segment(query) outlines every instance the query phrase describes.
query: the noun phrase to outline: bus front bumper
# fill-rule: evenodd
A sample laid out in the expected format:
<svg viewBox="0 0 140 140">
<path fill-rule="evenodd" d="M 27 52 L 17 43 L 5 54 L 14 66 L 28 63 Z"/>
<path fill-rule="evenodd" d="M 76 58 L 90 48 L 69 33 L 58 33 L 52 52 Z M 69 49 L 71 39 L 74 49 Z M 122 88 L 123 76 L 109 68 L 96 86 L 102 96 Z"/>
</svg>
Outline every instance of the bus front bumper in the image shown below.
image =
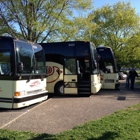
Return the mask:
<svg viewBox="0 0 140 140">
<path fill-rule="evenodd" d="M 96 84 L 91 84 L 91 93 L 94 94 L 98 93 L 101 89 L 102 85 L 101 83 L 97 83 L 99 84 L 94 85 Z"/>
</svg>

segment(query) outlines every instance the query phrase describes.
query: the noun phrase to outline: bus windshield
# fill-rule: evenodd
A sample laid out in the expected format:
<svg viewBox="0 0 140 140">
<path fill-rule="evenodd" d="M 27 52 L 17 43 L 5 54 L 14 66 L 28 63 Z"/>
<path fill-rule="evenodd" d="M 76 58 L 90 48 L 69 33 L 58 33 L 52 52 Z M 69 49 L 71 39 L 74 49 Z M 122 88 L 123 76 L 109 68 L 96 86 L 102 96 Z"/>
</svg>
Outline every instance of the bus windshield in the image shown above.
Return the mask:
<svg viewBox="0 0 140 140">
<path fill-rule="evenodd" d="M 113 68 L 113 72 L 118 72 L 118 70 L 115 58 L 114 53 L 110 47 L 97 47 L 98 54 L 99 54 L 107 67 L 112 66 Z"/>
<path fill-rule="evenodd" d="M 35 64 L 34 62 L 35 68 L 35 73 L 45 73 L 45 69 L 46 65 L 45 63 L 46 59 L 45 61 L 45 55 L 43 50 L 41 46 L 37 44 L 33 45 L 33 47 L 35 60 Z"/>
<path fill-rule="evenodd" d="M 23 69 L 22 73 L 24 74 L 28 74 L 32 73 L 33 74 L 45 73 L 45 65 L 44 61 L 45 59 L 43 53 L 44 53 L 42 49 L 39 45 L 32 45 L 25 42 L 16 41 L 15 46 L 16 44 L 16 53 L 17 63 L 18 63 L 22 62 L 23 64 Z"/>
</svg>

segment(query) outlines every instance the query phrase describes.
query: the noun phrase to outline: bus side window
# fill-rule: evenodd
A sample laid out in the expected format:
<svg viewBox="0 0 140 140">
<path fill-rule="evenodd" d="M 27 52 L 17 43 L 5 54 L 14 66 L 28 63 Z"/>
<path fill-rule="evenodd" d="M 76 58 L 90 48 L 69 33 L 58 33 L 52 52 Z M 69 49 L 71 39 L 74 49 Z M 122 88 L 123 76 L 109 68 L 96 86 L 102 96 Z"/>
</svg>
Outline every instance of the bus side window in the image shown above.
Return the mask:
<svg viewBox="0 0 140 140">
<path fill-rule="evenodd" d="M 10 68 L 11 70 L 10 65 L 10 64 L 5 63 L 1 63 L 0 66 L 0 74 L 3 75 L 9 75 L 11 72 Z"/>
<path fill-rule="evenodd" d="M 65 70 L 65 74 L 72 74 L 76 74 L 76 66 L 75 59 L 67 58 L 69 59 L 65 59 L 65 65 L 67 70 Z M 70 72 L 71 73 L 69 73 L 69 72 Z"/>
</svg>

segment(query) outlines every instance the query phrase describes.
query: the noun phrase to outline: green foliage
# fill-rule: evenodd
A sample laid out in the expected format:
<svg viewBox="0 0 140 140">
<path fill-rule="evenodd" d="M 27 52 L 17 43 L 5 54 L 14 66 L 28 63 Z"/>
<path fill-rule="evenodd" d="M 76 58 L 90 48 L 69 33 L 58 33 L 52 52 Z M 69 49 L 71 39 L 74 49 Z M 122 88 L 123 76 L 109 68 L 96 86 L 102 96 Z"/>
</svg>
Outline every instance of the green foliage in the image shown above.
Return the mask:
<svg viewBox="0 0 140 140">
<path fill-rule="evenodd" d="M 130 63 L 131 65 L 136 67 L 140 67 L 140 62 L 139 64 L 140 60 L 140 39 L 139 41 L 140 36 L 140 32 L 138 32 L 135 34 L 129 39 L 127 45 L 128 43 L 128 46 L 126 50 L 125 50 L 127 53 L 127 59 Z"/>
<path fill-rule="evenodd" d="M 88 1 L 82 0 L 50 0 L 25 0 L 1 0 L 0 7 L 0 17 L 4 22 L 5 27 L 9 28 L 8 29 L 7 31 L 9 35 L 14 36 L 21 37 L 28 40 L 35 42 L 52 41 L 56 41 L 67 40 L 72 37 L 78 32 L 76 27 L 75 29 L 74 25 L 75 25 L 72 20 L 74 16 L 73 15 L 77 10 L 80 12 L 85 11 L 91 8 L 92 2 L 92 0 L 86 0 Z M 16 32 L 14 29 L 15 27 L 17 30 Z"/>
<path fill-rule="evenodd" d="M 97 27 L 92 34 L 90 40 L 97 46 L 101 45 L 113 47 L 111 48 L 114 50 L 117 61 L 118 61 L 123 65 L 127 66 L 131 64 L 133 62 L 134 65 L 136 65 L 136 60 L 138 60 L 140 56 L 139 51 L 139 43 L 135 44 L 135 42 L 139 42 L 139 41 L 138 37 L 133 37 L 136 36 L 138 34 L 140 25 L 139 22 L 140 17 L 137 14 L 136 16 L 135 10 L 136 9 L 132 8 L 130 3 L 119 2 L 111 6 L 110 5 L 106 5 L 91 12 L 89 16 L 93 15 L 92 23 L 97 25 Z M 85 36 L 87 35 L 86 33 Z"/>
<path fill-rule="evenodd" d="M 96 24 L 93 24 L 91 23 L 92 17 L 88 16 L 90 17 L 86 17 L 80 16 L 82 17 L 78 17 L 74 19 L 74 23 L 76 28 L 77 28 L 77 35 L 76 33 L 74 37 L 75 39 L 76 40 L 90 41 L 90 36 L 92 32 L 96 29 Z M 86 31 L 86 35 L 85 37 L 85 33 Z"/>
</svg>

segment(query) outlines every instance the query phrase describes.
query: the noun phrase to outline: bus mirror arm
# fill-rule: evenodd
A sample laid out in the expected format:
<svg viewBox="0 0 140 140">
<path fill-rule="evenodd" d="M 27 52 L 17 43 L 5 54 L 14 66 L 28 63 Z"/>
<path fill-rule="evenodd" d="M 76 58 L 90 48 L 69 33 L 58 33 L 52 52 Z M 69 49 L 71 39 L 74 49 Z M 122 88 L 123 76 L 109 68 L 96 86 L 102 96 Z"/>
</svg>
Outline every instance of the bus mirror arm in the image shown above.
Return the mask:
<svg viewBox="0 0 140 140">
<path fill-rule="evenodd" d="M 19 73 L 22 73 L 23 71 L 23 62 L 19 62 L 18 64 L 18 68 L 17 68 Z"/>
<path fill-rule="evenodd" d="M 42 75 L 41 77 L 41 81 L 44 81 L 44 77 Z"/>
</svg>

